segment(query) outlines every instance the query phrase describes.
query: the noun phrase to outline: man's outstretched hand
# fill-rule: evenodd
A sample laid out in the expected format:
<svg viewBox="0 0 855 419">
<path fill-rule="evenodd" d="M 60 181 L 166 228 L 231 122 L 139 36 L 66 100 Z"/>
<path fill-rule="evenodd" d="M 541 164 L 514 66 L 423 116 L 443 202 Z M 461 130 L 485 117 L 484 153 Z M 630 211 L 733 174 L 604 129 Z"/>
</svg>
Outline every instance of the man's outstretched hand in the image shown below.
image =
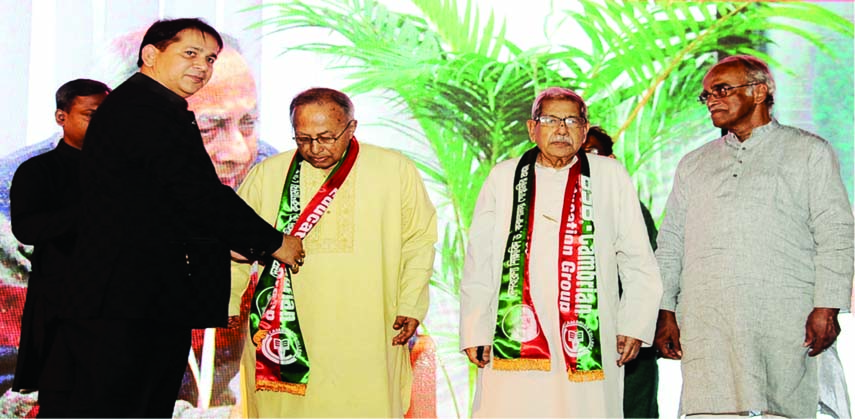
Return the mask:
<svg viewBox="0 0 855 419">
<path fill-rule="evenodd" d="M 276 260 L 289 266 L 293 274 L 294 273 L 298 273 L 301 266 L 303 265 L 306 255 L 302 245 L 302 240 L 297 237 L 285 234 L 283 237 L 282 245 L 272 255 Z"/>
</svg>

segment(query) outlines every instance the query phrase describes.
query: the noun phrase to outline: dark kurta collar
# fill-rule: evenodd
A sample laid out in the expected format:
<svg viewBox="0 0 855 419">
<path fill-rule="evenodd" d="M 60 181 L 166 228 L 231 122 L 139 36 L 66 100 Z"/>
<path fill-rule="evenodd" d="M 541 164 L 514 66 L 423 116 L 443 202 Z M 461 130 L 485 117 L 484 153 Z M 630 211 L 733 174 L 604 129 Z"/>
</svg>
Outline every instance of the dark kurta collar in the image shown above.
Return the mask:
<svg viewBox="0 0 855 419">
<path fill-rule="evenodd" d="M 161 98 L 169 104 L 179 110 L 184 111 L 188 111 L 188 104 L 186 100 L 170 90 L 152 78 L 142 73 L 137 72 L 127 80 L 127 82 L 136 85 Z"/>
<path fill-rule="evenodd" d="M 79 158 L 81 152 L 82 151 L 78 149 L 71 146 L 64 141 L 64 139 L 60 139 L 60 140 L 55 148 L 55 150 L 63 155 L 72 156 Z"/>
</svg>

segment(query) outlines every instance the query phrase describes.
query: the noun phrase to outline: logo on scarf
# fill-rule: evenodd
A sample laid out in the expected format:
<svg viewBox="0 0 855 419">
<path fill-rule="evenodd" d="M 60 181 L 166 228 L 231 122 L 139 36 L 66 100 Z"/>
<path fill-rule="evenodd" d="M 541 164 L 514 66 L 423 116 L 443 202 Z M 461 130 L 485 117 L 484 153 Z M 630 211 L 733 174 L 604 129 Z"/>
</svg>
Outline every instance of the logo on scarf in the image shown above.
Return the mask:
<svg viewBox="0 0 855 419">
<path fill-rule="evenodd" d="M 594 338 L 588 326 L 583 323 L 574 320 L 562 323 L 561 332 L 562 345 L 565 353 L 573 357 L 583 356 L 591 351 L 594 345 Z"/>
<path fill-rule="evenodd" d="M 262 354 L 269 360 L 280 365 L 288 365 L 295 362 L 298 356 L 302 356 L 303 350 L 300 346 L 299 340 L 294 332 L 281 330 L 269 333 L 264 337 L 261 343 L 262 347 Z"/>
<path fill-rule="evenodd" d="M 258 313 L 264 313 L 266 308 L 268 305 L 275 289 L 275 287 L 268 287 L 258 292 L 258 296 L 256 299 L 256 308 Z"/>
<path fill-rule="evenodd" d="M 534 310 L 528 305 L 524 304 L 520 304 L 509 309 L 502 321 L 502 329 L 504 334 L 508 337 L 516 341 L 523 342 L 527 342 L 536 338 L 540 333 Z"/>
</svg>

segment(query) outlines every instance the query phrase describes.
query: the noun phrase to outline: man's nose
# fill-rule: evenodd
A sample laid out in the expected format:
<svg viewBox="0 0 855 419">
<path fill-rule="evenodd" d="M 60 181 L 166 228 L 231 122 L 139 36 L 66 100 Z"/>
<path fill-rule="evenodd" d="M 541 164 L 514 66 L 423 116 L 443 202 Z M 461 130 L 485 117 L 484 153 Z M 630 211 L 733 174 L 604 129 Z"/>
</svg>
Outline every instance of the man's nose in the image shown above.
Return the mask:
<svg viewBox="0 0 855 419">
<path fill-rule="evenodd" d="M 569 132 L 569 128 L 564 120 L 559 120 L 558 127 L 557 125 L 556 132 L 561 134 L 565 134 Z"/>
<path fill-rule="evenodd" d="M 323 147 L 317 139 L 313 139 L 310 144 L 310 150 L 312 154 L 317 154 L 321 152 L 323 148 Z"/>
<path fill-rule="evenodd" d="M 722 101 L 724 99 L 723 97 L 719 97 L 715 95 L 709 95 L 706 101 L 706 106 L 709 110 L 712 106 L 714 103 L 718 103 Z"/>
<path fill-rule="evenodd" d="M 214 66 L 208 62 L 208 58 L 206 57 L 201 55 L 197 55 L 193 61 L 194 67 L 195 67 L 199 69 L 208 70 Z"/>
<path fill-rule="evenodd" d="M 247 143 L 247 139 L 235 124 L 229 124 L 229 128 L 226 133 L 226 137 L 222 139 L 223 143 L 217 155 L 218 159 L 222 161 L 226 161 L 242 163 L 246 163 L 252 159 L 252 151 Z"/>
</svg>

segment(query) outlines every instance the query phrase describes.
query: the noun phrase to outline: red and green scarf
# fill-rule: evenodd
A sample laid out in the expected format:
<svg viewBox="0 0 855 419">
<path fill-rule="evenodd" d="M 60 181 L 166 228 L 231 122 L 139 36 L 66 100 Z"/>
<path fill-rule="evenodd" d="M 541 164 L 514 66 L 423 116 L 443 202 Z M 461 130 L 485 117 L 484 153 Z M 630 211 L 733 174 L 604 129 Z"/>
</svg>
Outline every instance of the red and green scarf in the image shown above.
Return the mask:
<svg viewBox="0 0 855 419">
<path fill-rule="evenodd" d="M 590 170 L 584 151 L 577 153 L 578 164 L 571 166 L 565 189 L 558 244 L 558 276 L 555 280 L 559 298 L 557 302 L 560 338 L 569 380 L 578 382 L 604 379 L 598 312 L 597 276 L 594 249 L 594 227 Z M 502 268 L 502 275 L 493 345 L 493 368 L 500 370 L 551 370 L 550 350 L 530 295 L 529 267 L 535 196 L 535 163 L 540 150 L 533 148 L 523 155 L 515 170 L 512 215 Z"/>
<path fill-rule="evenodd" d="M 298 321 L 290 268 L 274 260 L 266 266 L 258 278 L 252 297 L 250 311 L 250 333 L 256 348 L 256 389 L 291 393 L 299 395 L 305 395 L 310 373 L 309 358 Z M 304 210 L 300 212 L 300 170 L 302 158 L 298 151 L 291 162 L 284 186 L 275 225 L 278 230 L 302 238 L 308 234 L 324 214 L 353 167 L 359 151 L 358 143 L 354 137 L 350 142 L 344 156 L 334 168 Z"/>
</svg>

